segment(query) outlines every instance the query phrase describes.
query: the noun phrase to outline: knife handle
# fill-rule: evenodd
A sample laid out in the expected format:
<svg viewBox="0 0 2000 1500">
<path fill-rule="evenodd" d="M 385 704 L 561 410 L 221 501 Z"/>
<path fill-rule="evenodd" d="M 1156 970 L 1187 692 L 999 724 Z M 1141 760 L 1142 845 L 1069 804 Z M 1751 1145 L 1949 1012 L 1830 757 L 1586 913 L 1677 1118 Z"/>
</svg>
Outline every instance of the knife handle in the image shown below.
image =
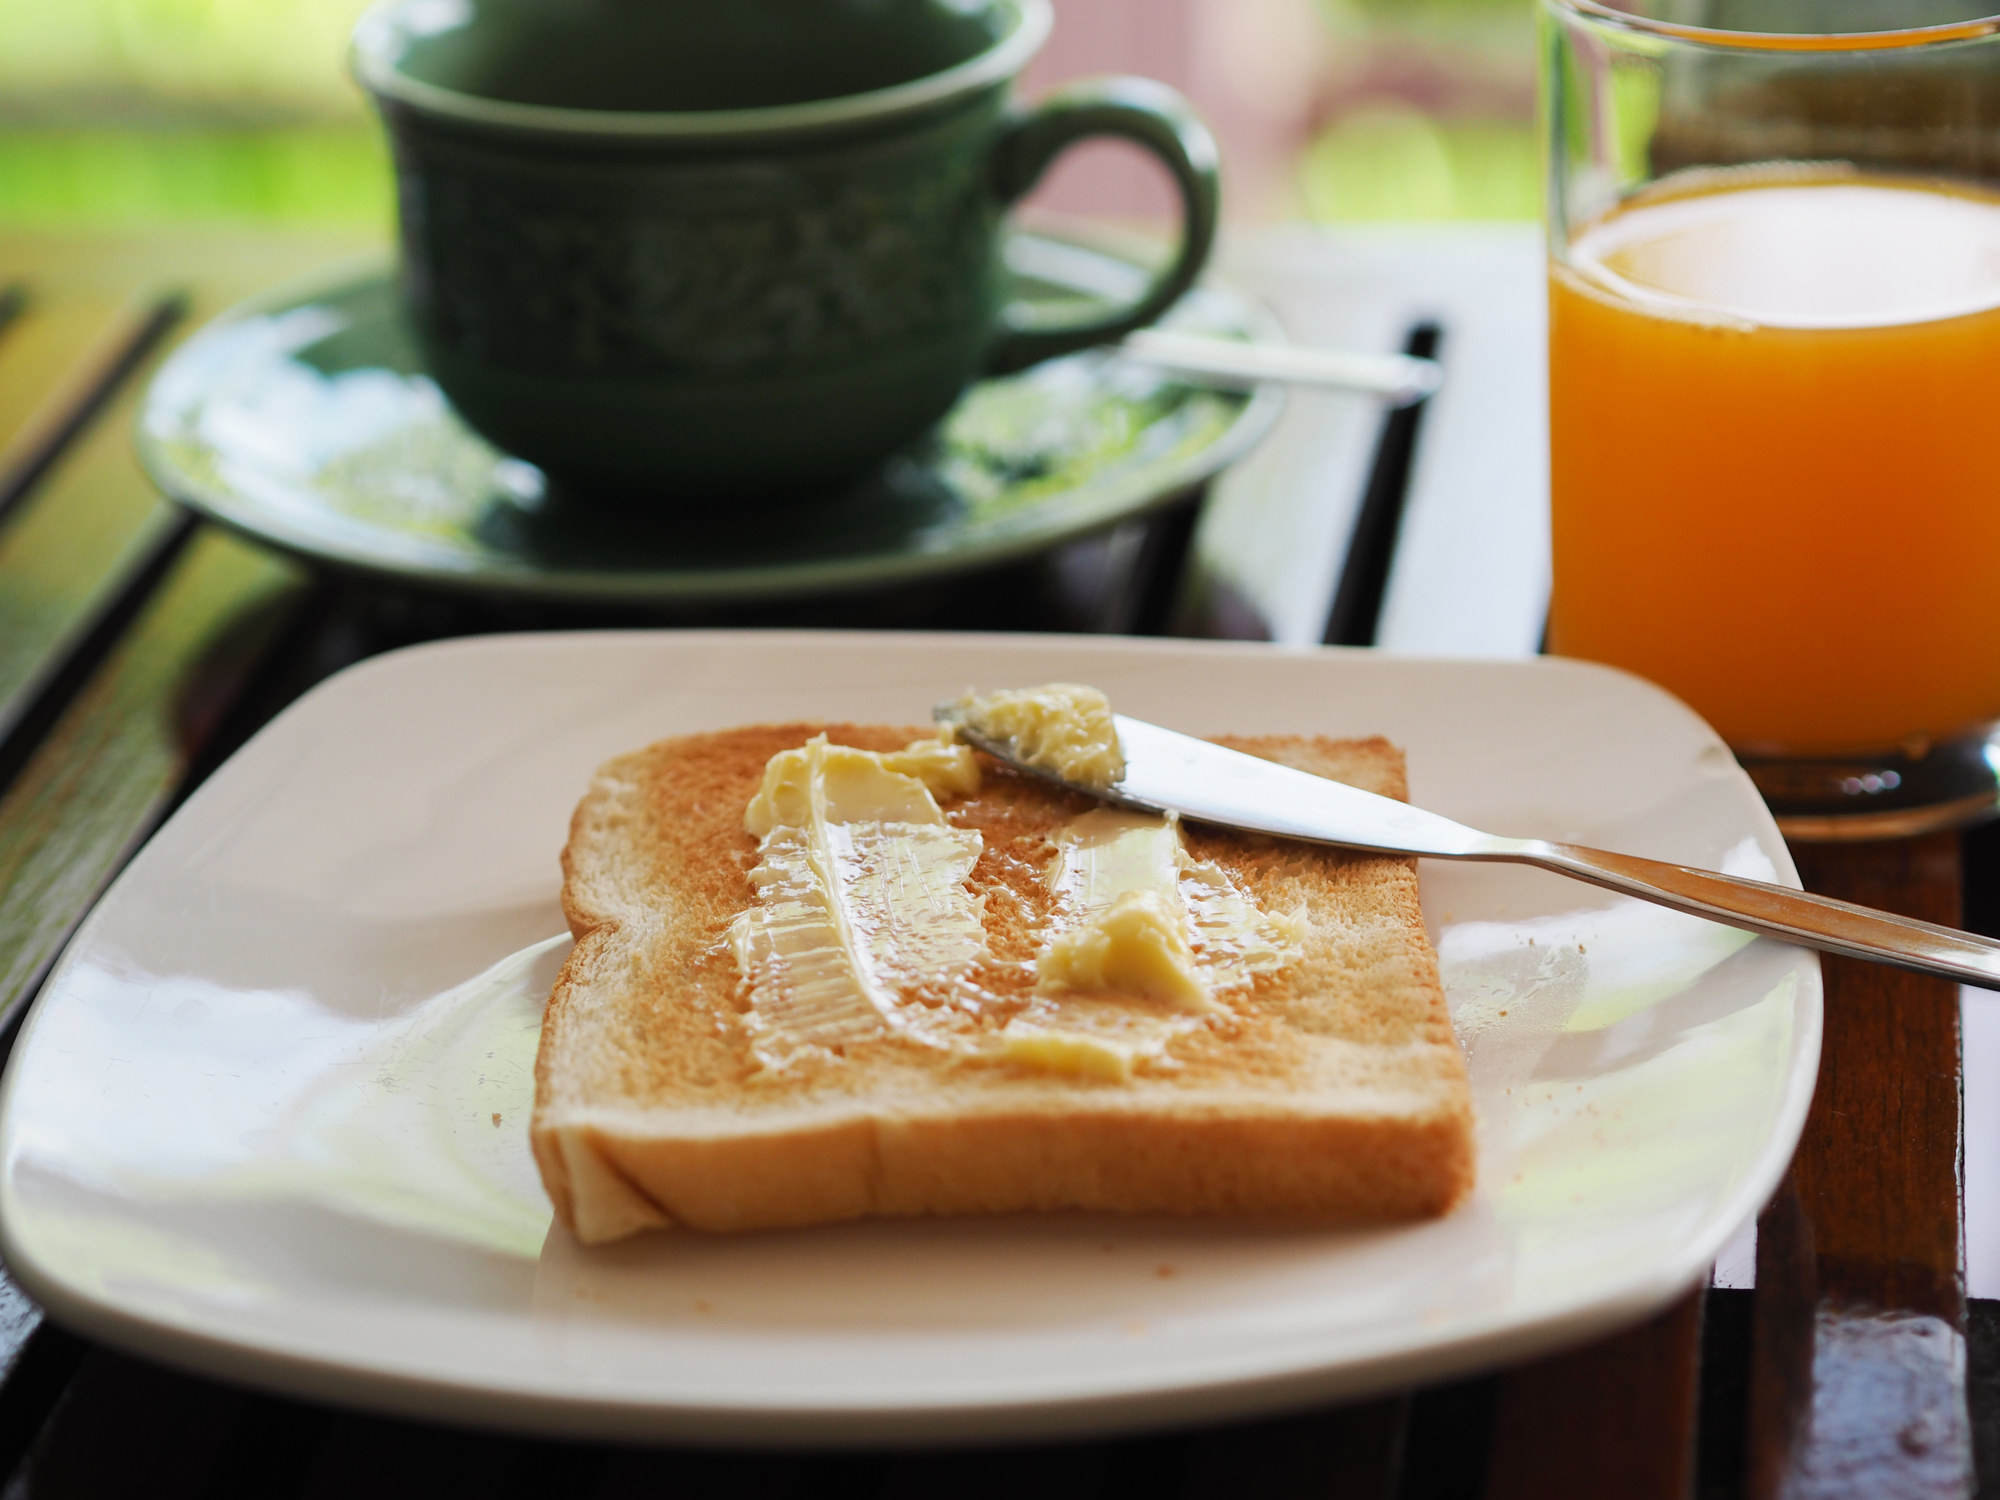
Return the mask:
<svg viewBox="0 0 2000 1500">
<path fill-rule="evenodd" d="M 1965 932 L 1778 885 L 1653 860 L 1570 845 L 1532 841 L 1514 856 L 1528 863 L 1700 917 L 1829 952 L 1885 963 L 1988 989 L 2000 989 L 2000 944 Z"/>
</svg>

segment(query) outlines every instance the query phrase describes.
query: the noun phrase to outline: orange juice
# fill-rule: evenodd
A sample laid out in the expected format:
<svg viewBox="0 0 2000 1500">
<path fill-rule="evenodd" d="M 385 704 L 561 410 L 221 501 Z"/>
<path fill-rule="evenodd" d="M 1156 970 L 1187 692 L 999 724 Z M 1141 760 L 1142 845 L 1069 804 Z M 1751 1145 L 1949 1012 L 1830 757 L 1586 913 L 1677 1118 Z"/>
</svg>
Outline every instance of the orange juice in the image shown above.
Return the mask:
<svg viewBox="0 0 2000 1500">
<path fill-rule="evenodd" d="M 1885 748 L 2000 718 L 2000 197 L 1828 169 L 1775 169 L 1671 177 L 1576 233 L 1550 280 L 1554 578 L 1550 649 L 1630 668 L 1684 697 L 1738 749 L 1797 752 Z"/>
</svg>

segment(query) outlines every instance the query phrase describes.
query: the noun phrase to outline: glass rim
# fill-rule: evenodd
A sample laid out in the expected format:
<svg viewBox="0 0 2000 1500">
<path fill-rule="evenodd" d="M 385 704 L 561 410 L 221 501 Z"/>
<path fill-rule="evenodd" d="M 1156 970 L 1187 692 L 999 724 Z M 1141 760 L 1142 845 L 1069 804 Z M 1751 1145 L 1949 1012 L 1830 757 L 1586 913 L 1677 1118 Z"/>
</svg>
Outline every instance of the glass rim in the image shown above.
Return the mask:
<svg viewBox="0 0 2000 1500">
<path fill-rule="evenodd" d="M 1692 44 L 1747 51 L 1836 53 L 1897 50 L 1948 42 L 1972 40 L 2000 34 L 2000 14 L 1927 26 L 1861 32 L 1807 33 L 1737 31 L 1665 21 L 1620 10 L 1600 0 L 1546 0 L 1550 7 L 1640 34 Z"/>
</svg>

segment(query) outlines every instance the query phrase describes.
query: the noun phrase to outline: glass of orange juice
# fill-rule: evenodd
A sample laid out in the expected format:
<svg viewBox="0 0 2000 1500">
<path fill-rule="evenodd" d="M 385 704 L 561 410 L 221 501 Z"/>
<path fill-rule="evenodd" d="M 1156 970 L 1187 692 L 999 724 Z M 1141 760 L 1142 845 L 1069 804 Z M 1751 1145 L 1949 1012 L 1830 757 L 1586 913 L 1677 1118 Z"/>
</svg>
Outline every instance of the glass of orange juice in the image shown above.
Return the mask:
<svg viewBox="0 0 2000 1500">
<path fill-rule="evenodd" d="M 2000 232 L 2000 20 L 1933 0 L 1543 0 L 1543 114 L 1549 151 L 1551 456 L 1554 580 L 1549 649 L 1624 667 L 1660 683 L 1703 713 L 1737 752 L 1792 837 L 1895 837 L 2000 811 Z"/>
</svg>

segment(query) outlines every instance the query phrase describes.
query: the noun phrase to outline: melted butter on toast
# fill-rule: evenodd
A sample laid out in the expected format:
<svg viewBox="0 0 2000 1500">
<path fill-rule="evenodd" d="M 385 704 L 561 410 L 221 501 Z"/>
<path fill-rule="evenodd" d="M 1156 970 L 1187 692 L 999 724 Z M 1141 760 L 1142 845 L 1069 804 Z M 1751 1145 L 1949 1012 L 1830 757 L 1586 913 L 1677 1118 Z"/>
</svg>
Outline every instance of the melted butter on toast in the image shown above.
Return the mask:
<svg viewBox="0 0 2000 1500">
<path fill-rule="evenodd" d="M 1057 934 L 1038 962 L 1043 990 L 1127 988 L 1200 1012 L 1217 1012 L 1214 993 L 1249 983 L 1257 973 L 1283 969 L 1298 958 L 1304 938 L 1303 916 L 1274 917 L 1261 911 L 1215 862 L 1195 862 L 1184 849 L 1176 818 L 1098 807 L 1072 820 L 1057 838 L 1058 853 L 1048 872 Z M 1179 929 L 1168 937 L 1157 930 L 1169 914 Z M 1137 977 L 1125 987 L 1107 979 L 1122 971 Z M 1136 894 L 1153 898 L 1149 907 L 1135 907 L 1130 899 Z"/>
<path fill-rule="evenodd" d="M 1010 1060 L 1087 1076 L 1124 1079 L 1141 1061 L 1161 1059 L 1172 1038 L 1203 1024 L 1202 1017 L 1225 1012 L 1215 993 L 1249 983 L 1257 973 L 1285 968 L 1301 955 L 1305 916 L 1275 918 L 1261 911 L 1216 863 L 1195 861 L 1186 853 L 1175 818 L 1098 807 L 1075 818 L 1061 832 L 1047 878 L 1053 901 L 1052 936 L 1037 959 L 1037 993 L 1027 1012 L 1011 1021 L 1000 1036 Z"/>
<path fill-rule="evenodd" d="M 744 824 L 760 841 L 760 861 L 750 874 L 760 899 L 732 922 L 728 937 L 750 996 L 747 1023 L 754 1052 L 765 1068 L 782 1069 L 806 1054 L 833 1055 L 849 1045 L 897 1037 L 958 1054 L 1099 1080 L 1126 1079 L 1144 1062 L 1163 1062 L 1169 1042 L 1227 1010 L 1215 995 L 1294 962 L 1302 949 L 1304 919 L 1264 914 L 1219 865 L 1190 858 L 1172 818 L 1099 808 L 1081 814 L 1062 830 L 1045 881 L 1049 899 L 1047 930 L 1024 1007 L 995 1030 L 979 1018 L 977 971 L 994 962 L 984 933 L 984 898 L 968 882 L 984 848 L 980 833 L 948 824 L 937 799 L 977 793 L 981 774 L 971 751 L 950 741 L 948 732 L 895 752 L 871 752 L 829 743 L 824 735 L 772 757 Z"/>
<path fill-rule="evenodd" d="M 878 753 L 829 744 L 824 735 L 772 758 L 744 821 L 761 840 L 759 864 L 750 872 L 760 900 L 731 923 L 729 940 L 750 992 L 749 1026 L 756 1055 L 766 1067 L 783 1068 L 806 1049 L 832 1049 L 893 1034 L 949 1047 L 949 1011 L 931 1015 L 901 1002 L 905 993 L 966 973 L 987 954 L 980 901 L 966 883 L 983 845 L 979 833 L 949 827 L 932 793 L 977 790 L 979 773 L 970 751 L 941 741 L 919 741 L 901 752 Z"/>
</svg>

